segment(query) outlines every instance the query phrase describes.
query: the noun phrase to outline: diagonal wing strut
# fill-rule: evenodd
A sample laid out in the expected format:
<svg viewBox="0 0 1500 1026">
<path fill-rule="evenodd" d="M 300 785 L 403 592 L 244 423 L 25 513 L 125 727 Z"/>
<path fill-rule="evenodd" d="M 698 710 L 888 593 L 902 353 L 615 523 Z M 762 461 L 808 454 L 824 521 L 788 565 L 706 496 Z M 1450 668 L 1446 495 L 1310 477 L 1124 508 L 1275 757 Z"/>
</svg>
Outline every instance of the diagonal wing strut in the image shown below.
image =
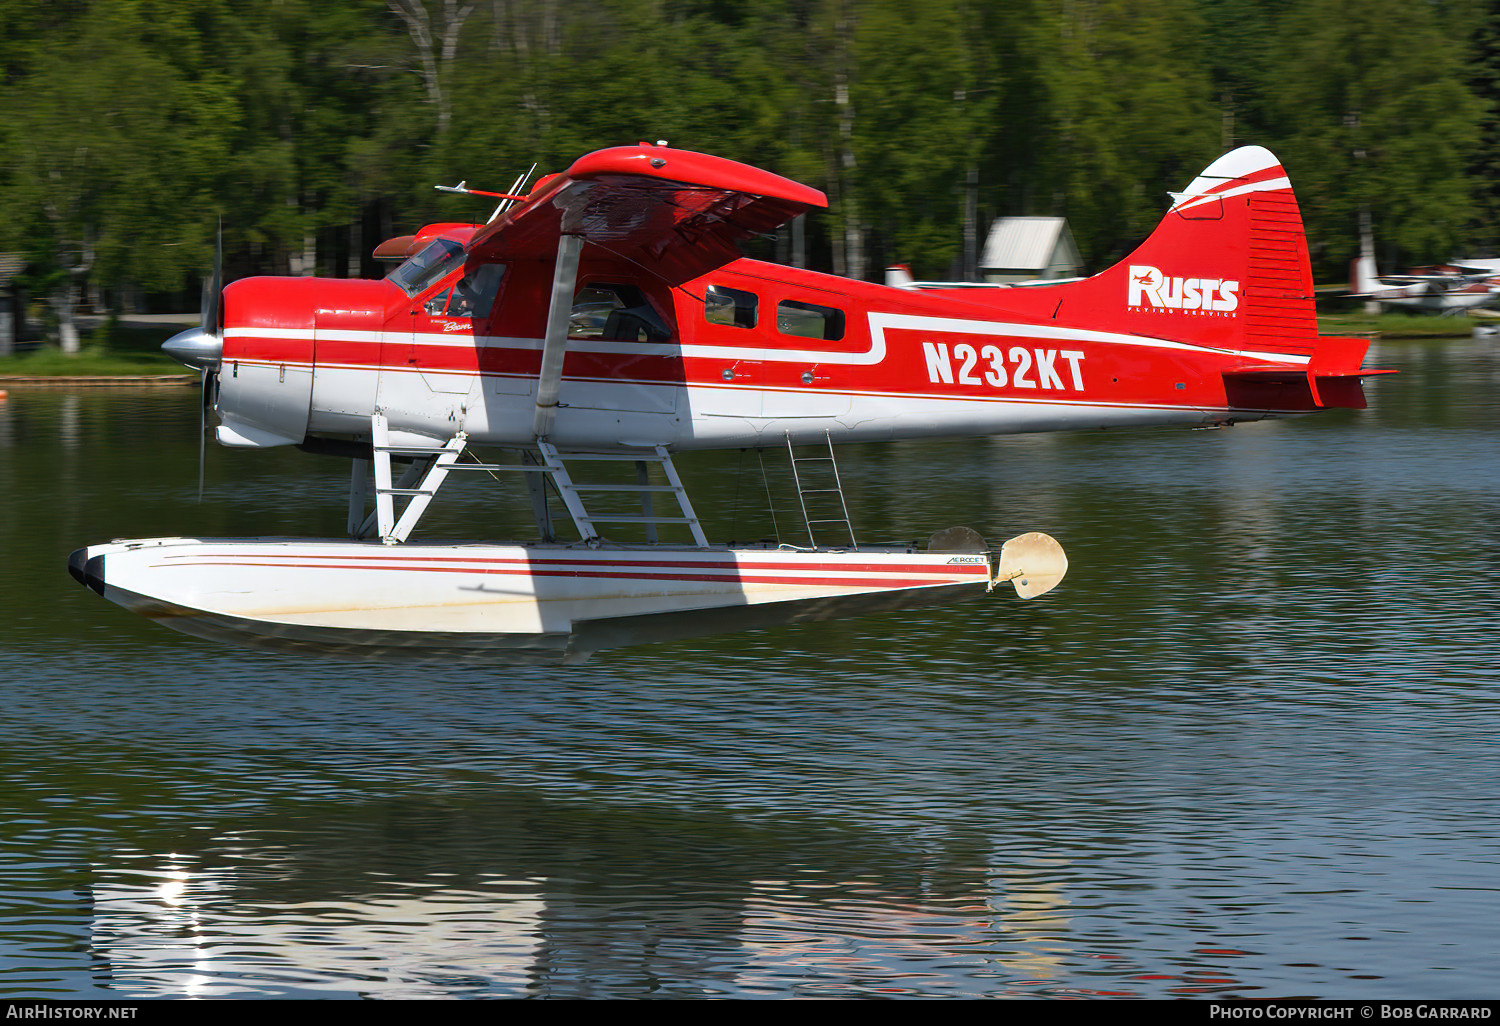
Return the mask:
<svg viewBox="0 0 1500 1026">
<path fill-rule="evenodd" d="M 539 439 L 547 439 L 550 434 L 558 403 L 571 311 L 576 285 L 578 267 L 583 241 L 581 234 L 564 234 L 560 236 L 555 260 L 553 281 L 537 385 L 533 433 Z"/>
</svg>

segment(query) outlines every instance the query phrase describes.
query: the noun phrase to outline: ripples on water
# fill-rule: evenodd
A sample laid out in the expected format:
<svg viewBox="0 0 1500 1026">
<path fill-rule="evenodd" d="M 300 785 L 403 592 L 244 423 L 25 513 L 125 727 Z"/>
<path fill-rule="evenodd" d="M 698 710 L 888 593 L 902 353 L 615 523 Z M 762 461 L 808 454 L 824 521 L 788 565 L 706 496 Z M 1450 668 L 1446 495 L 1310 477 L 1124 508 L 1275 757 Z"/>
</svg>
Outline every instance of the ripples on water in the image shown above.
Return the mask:
<svg viewBox="0 0 1500 1026">
<path fill-rule="evenodd" d="M 866 535 L 907 539 L 966 522 L 996 540 L 1031 528 L 1054 532 L 1070 550 L 1071 576 L 1053 595 L 623 650 L 571 669 L 345 664 L 235 651 L 169 633 L 104 603 L 66 578 L 66 551 L 114 535 L 338 531 L 341 476 L 308 456 L 211 453 L 206 504 L 196 506 L 193 397 L 13 397 L 0 416 L 0 486 L 16 501 L 0 576 L 9 631 L 0 651 L 5 776 L 0 992 L 7 996 L 1143 996 L 1492 997 L 1497 904 L 1495 567 L 1500 484 L 1491 350 L 1461 344 L 1397 348 L 1380 359 L 1407 372 L 1380 383 L 1372 411 L 1213 432 L 1149 432 L 854 448 L 845 462 Z M 448 534 L 525 511 L 475 491 L 446 507 Z M 700 457 L 689 467 L 721 508 L 747 488 Z"/>
</svg>

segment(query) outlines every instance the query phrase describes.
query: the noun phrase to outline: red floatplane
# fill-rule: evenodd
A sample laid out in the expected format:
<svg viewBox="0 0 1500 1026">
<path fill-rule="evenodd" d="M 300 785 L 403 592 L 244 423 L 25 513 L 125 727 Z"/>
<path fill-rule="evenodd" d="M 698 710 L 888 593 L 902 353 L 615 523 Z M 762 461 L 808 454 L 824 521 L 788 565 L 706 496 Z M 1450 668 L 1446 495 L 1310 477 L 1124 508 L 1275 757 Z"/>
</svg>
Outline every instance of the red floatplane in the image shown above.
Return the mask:
<svg viewBox="0 0 1500 1026">
<path fill-rule="evenodd" d="M 71 555 L 72 574 L 109 600 L 189 634 L 279 648 L 453 657 L 573 659 L 623 643 L 977 596 L 1006 580 L 1025 598 L 1050 590 L 1067 569 L 1062 549 L 1047 535 L 1022 535 L 995 552 L 968 529 L 940 531 L 924 549 L 870 548 L 854 540 L 832 458 L 838 442 L 1170 424 L 1213 425 L 1362 405 L 1364 340 L 1318 337 L 1302 220 L 1285 172 L 1266 149 L 1239 148 L 1216 161 L 1175 198 L 1160 227 L 1125 261 L 1088 279 L 1025 286 L 895 288 L 741 258 L 738 244 L 826 203 L 823 193 L 762 170 L 700 153 L 647 144 L 595 151 L 521 195 L 519 183 L 485 224 L 434 224 L 376 250 L 402 261 L 384 280 L 249 278 L 211 289 L 202 323 L 163 347 L 202 374 L 219 444 L 249 448 L 293 446 L 352 459 L 347 540 L 156 538 L 90 546 Z M 823 488 L 797 477 L 799 498 L 831 494 L 837 512 L 820 522 L 808 513 L 808 545 L 722 546 L 707 539 L 672 462 L 687 450 L 811 446 L 825 449 Z M 539 540 L 511 545 L 413 542 L 412 532 L 450 473 L 512 470 L 531 494 Z M 581 468 L 614 465 L 635 478 L 596 483 Z M 475 462 L 472 447 L 517 451 L 514 461 Z"/>
</svg>

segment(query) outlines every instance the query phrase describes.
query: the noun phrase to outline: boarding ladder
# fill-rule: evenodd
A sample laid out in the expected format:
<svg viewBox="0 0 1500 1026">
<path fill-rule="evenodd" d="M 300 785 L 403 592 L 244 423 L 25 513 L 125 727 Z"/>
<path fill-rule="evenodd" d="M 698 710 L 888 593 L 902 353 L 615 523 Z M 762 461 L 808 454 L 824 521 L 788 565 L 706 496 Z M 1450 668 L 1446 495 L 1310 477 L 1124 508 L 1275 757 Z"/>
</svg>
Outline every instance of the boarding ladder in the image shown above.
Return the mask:
<svg viewBox="0 0 1500 1026">
<path fill-rule="evenodd" d="M 828 455 L 798 456 L 788 433 L 787 444 L 794 482 L 811 548 L 817 548 L 814 525 L 831 525 L 842 524 L 848 535 L 850 550 L 858 550 L 842 487 L 830 434 L 824 432 Z M 820 515 L 815 519 L 809 512 L 810 496 L 814 512 Z"/>
<path fill-rule="evenodd" d="M 585 542 L 594 542 L 600 539 L 597 524 L 624 523 L 644 525 L 647 543 L 657 543 L 657 525 L 684 525 L 690 531 L 697 547 L 707 548 L 709 543 L 666 448 L 658 445 L 648 449 L 617 449 L 561 450 L 545 439 L 538 439 L 537 444 L 560 497 Z M 633 462 L 636 467 L 637 483 L 591 483 L 575 481 L 566 466 L 571 463 Z M 637 492 L 641 499 L 641 514 L 593 514 L 588 511 L 580 495 L 586 492 Z M 659 493 L 676 497 L 681 516 L 658 515 L 653 508 L 652 496 Z M 659 485 L 649 483 L 649 467 L 652 463 L 660 466 L 667 483 Z"/>
</svg>

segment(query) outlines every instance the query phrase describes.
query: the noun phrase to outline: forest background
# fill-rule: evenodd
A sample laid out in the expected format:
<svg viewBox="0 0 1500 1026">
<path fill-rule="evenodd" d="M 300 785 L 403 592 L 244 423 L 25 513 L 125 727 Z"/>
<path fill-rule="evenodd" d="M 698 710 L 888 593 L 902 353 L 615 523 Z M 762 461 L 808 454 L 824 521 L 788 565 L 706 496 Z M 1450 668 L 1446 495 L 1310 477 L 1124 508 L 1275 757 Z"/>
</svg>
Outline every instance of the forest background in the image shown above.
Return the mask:
<svg viewBox="0 0 1500 1026">
<path fill-rule="evenodd" d="M 1223 151 L 1249 142 L 1270 147 L 1284 162 L 1301 201 L 1318 281 L 1343 281 L 1367 211 L 1382 270 L 1495 253 L 1500 243 L 1500 132 L 1500 3 L 1456 0 L 56 0 L 0 0 L 0 251 L 23 255 L 31 294 L 50 297 L 60 323 L 77 310 L 193 309 L 222 222 L 228 278 L 254 273 L 372 276 L 385 270 L 368 255 L 377 243 L 433 220 L 482 222 L 490 212 L 483 200 L 434 192 L 440 182 L 504 191 L 534 161 L 543 175 L 596 148 L 651 139 L 744 161 L 825 190 L 831 207 L 808 218 L 805 251 L 790 251 L 786 232 L 770 255 L 851 277 L 879 279 L 887 262 L 908 262 L 920 278 L 971 274 L 976 238 L 997 215 L 1065 215 L 1090 273 L 1128 253 L 1160 221 L 1169 197 Z"/>
</svg>

